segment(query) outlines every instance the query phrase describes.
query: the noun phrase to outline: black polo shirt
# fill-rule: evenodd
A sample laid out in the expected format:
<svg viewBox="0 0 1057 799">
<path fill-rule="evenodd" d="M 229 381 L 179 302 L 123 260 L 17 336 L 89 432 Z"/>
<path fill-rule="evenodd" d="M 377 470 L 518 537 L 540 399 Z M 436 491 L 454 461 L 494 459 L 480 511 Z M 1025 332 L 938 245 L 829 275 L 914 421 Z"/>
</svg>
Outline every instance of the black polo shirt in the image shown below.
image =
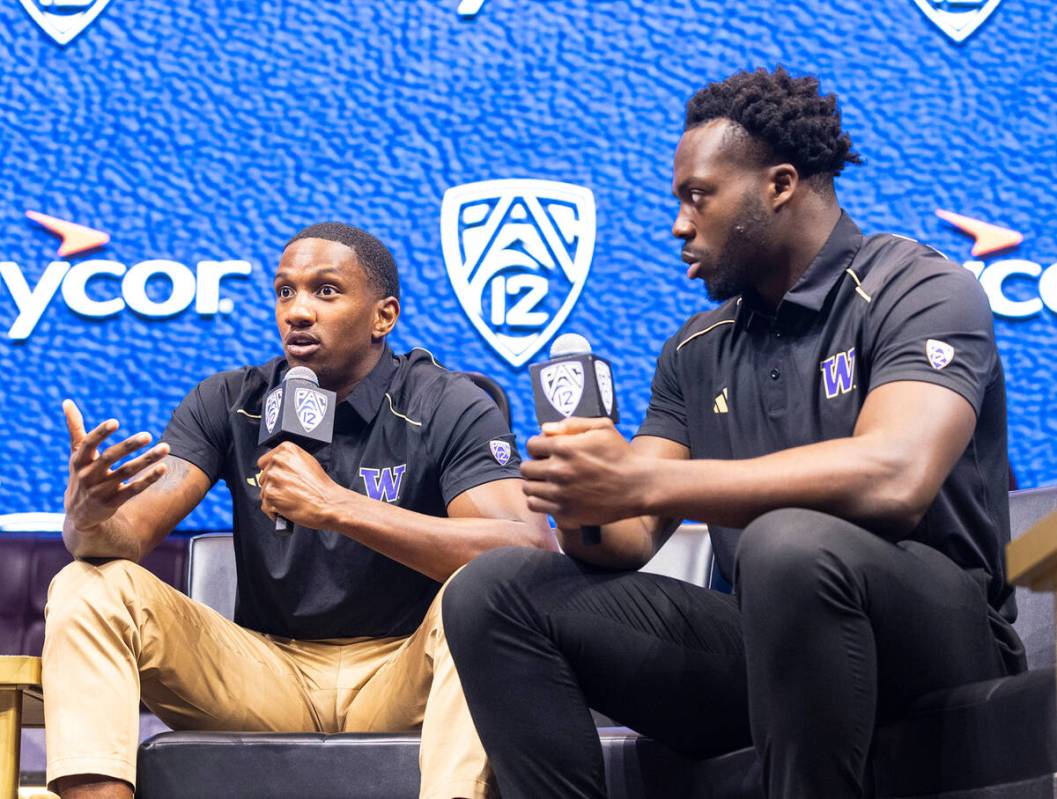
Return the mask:
<svg viewBox="0 0 1057 799">
<path fill-rule="evenodd" d="M 664 437 L 689 447 L 691 458 L 744 459 L 825 440 L 851 436 L 867 393 L 885 383 L 908 380 L 940 384 L 964 396 L 978 417 L 972 439 L 919 525 L 905 537 L 933 546 L 979 579 L 993 607 L 1015 615 L 1010 589 L 1005 585 L 1002 553 L 1009 536 L 1006 416 L 1003 371 L 994 340 L 992 316 L 987 298 L 972 274 L 932 249 L 893 234 L 864 237 L 852 220 L 843 213 L 825 246 L 770 316 L 747 294 L 692 318 L 665 345 L 657 363 L 648 415 L 637 434 Z M 738 531 L 711 526 L 713 546 L 721 573 L 730 580 Z"/>
<path fill-rule="evenodd" d="M 214 481 L 223 478 L 232 496 L 238 589 L 234 621 L 248 628 L 284 637 L 307 639 L 404 636 L 416 630 L 440 586 L 436 581 L 336 532 L 309 530 L 295 525 L 292 535 L 276 536 L 273 523 L 260 509 L 256 462 L 267 449 L 257 445 L 262 401 L 270 389 L 278 384 L 289 366 L 279 357 L 264 364 L 216 374 L 197 385 L 176 409 L 164 434 L 173 455 L 197 465 Z M 387 347 L 375 369 L 336 408 L 333 443 L 314 453 L 328 474 L 341 485 L 374 499 L 442 518 L 450 501 L 466 490 L 494 480 L 519 477 L 519 458 L 510 429 L 492 399 L 465 377 L 446 371 L 423 349 L 396 358 Z"/>
</svg>

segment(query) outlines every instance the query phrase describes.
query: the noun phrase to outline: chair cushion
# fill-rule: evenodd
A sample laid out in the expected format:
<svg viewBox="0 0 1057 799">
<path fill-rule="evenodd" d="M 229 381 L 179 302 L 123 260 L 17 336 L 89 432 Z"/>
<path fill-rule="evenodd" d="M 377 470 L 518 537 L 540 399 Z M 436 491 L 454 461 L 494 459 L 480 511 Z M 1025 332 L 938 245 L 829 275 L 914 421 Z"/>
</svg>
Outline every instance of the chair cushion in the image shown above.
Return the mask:
<svg viewBox="0 0 1057 799">
<path fill-rule="evenodd" d="M 137 799 L 211 799 L 222 794 L 227 799 L 286 799 L 305 796 L 314 799 L 417 799 L 420 780 L 418 764 L 419 740 L 418 734 L 291 734 L 178 732 L 160 734 L 146 741 L 139 749 Z M 732 790 L 741 791 L 747 774 L 753 774 L 754 752 L 748 750 L 711 761 L 691 761 L 622 727 L 599 730 L 606 764 L 609 799 L 671 799 L 675 797 L 714 796 L 709 787 L 725 780 Z M 751 791 L 729 793 L 730 797 L 759 797 Z"/>
<path fill-rule="evenodd" d="M 971 684 L 921 698 L 907 719 L 880 728 L 875 738 L 874 777 L 878 796 L 891 797 L 914 796 L 1016 782 L 1057 772 L 1057 693 L 1054 668 L 1030 671 L 1016 676 Z"/>
<path fill-rule="evenodd" d="M 959 790 L 959 797 L 1031 796 L 1053 785 L 1052 776 L 1057 770 L 1057 694 L 1053 669 L 964 686 L 922 698 L 908 719 L 883 727 L 877 733 L 872 764 L 876 794 L 879 798 L 932 796 Z M 417 734 L 293 734 L 181 732 L 160 734 L 145 742 L 139 752 L 139 799 L 192 799 L 216 796 L 219 788 L 227 799 L 276 799 L 307 795 L 317 799 L 413 799 L 419 794 L 418 739 Z M 751 748 L 707 760 L 693 761 L 624 728 L 600 729 L 610 799 L 657 799 L 673 797 L 701 797 L 709 799 L 761 799 L 759 764 Z M 1017 783 L 1013 795 L 994 787 Z"/>
</svg>

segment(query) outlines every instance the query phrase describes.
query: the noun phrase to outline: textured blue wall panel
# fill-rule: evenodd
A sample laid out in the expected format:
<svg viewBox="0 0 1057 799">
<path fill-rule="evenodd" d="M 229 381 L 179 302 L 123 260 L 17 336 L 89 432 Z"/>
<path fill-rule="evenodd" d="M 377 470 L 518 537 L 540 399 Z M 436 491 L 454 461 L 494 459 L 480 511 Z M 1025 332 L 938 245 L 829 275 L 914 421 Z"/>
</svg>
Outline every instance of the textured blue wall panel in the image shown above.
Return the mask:
<svg viewBox="0 0 1057 799">
<path fill-rule="evenodd" d="M 613 362 L 627 433 L 643 418 L 655 353 L 682 320 L 706 304 L 700 285 L 687 283 L 670 228 L 676 207 L 670 195 L 671 157 L 680 132 L 683 103 L 695 88 L 738 69 L 783 62 L 795 71 L 816 73 L 842 97 L 846 126 L 867 162 L 838 181 L 843 203 L 867 232 L 894 231 L 932 243 L 958 261 L 968 260 L 972 240 L 935 216 L 940 207 L 1017 230 L 1026 237 L 1019 248 L 983 259 L 1022 258 L 1047 266 L 1057 260 L 1054 205 L 1056 74 L 1051 47 L 1057 36 L 1052 4 L 1043 0 L 1006 0 L 969 40 L 955 45 L 908 0 L 774 2 L 662 0 L 487 0 L 475 20 L 459 19 L 456 0 L 367 0 L 351 3 L 112 0 L 96 21 L 64 48 L 42 33 L 17 1 L 0 6 L 0 260 L 18 263 L 32 287 L 55 256 L 57 238 L 23 216 L 30 209 L 104 230 L 113 237 L 108 246 L 70 259 L 107 258 L 127 265 L 162 257 L 193 267 L 201 260 L 247 259 L 254 265 L 250 277 L 224 279 L 220 295 L 234 302 L 233 312 L 204 318 L 190 308 L 169 319 L 151 319 L 127 310 L 107 319 L 84 319 L 66 308 L 59 292 L 25 342 L 4 338 L 16 314 L 10 291 L 0 284 L 0 512 L 61 509 L 67 447 L 59 402 L 72 395 L 93 421 L 117 415 L 127 430 L 162 431 L 171 409 L 196 382 L 216 370 L 263 360 L 279 351 L 271 309 L 270 275 L 285 239 L 302 225 L 325 219 L 346 220 L 370 229 L 391 245 L 401 267 L 406 301 L 394 348 L 423 344 L 450 366 L 488 371 L 511 391 L 520 440 L 534 428 L 527 368 L 511 368 L 477 333 L 455 299 L 441 255 L 440 208 L 444 192 L 455 185 L 501 178 L 550 179 L 590 187 L 599 209 L 595 255 L 584 293 L 561 329 L 586 333 Z M 995 320 L 1008 377 L 1012 461 L 1023 486 L 1057 480 L 1057 405 L 1052 354 L 1057 338 L 1057 314 L 1047 309 L 1023 320 Z M 224 527 L 228 518 L 226 498 L 216 491 L 186 526 Z M 1035 282 L 1016 277 L 1006 287 L 1017 299 L 1038 296 Z M 115 296 L 120 281 L 93 280 L 95 298 Z"/>
</svg>

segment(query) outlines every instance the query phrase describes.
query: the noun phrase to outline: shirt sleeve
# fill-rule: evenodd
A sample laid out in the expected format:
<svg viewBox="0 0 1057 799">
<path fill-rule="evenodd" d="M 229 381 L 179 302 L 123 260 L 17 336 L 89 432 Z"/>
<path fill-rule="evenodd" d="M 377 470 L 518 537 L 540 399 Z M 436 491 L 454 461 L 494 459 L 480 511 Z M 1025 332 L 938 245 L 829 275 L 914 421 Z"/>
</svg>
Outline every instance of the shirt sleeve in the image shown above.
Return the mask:
<svg viewBox="0 0 1057 799">
<path fill-rule="evenodd" d="M 427 432 L 429 449 L 438 462 L 441 493 L 446 505 L 462 493 L 476 486 L 501 479 L 520 478 L 519 466 L 521 461 L 513 433 L 494 401 L 468 379 L 456 376 L 443 386 L 438 405 L 429 422 Z"/>
<path fill-rule="evenodd" d="M 654 377 L 652 382 L 651 397 L 645 419 L 637 431 L 636 436 L 655 436 L 668 439 L 688 447 L 690 443 L 687 426 L 686 407 L 676 365 L 678 336 L 674 336 L 666 342 L 658 358 Z"/>
<path fill-rule="evenodd" d="M 215 483 L 221 474 L 225 457 L 230 445 L 231 431 L 227 424 L 228 416 L 227 393 L 222 379 L 217 375 L 202 382 L 189 393 L 174 411 L 161 439 L 170 445 L 170 453 L 197 466 Z"/>
<path fill-rule="evenodd" d="M 959 266 L 945 262 L 909 272 L 922 274 L 920 278 L 900 281 L 891 290 L 879 292 L 871 315 L 873 322 L 869 385 L 871 389 L 887 383 L 904 380 L 926 382 L 946 387 L 965 397 L 978 415 L 988 386 L 993 379 L 998 357 L 993 328 L 993 318 L 986 295 L 972 274 Z"/>
</svg>

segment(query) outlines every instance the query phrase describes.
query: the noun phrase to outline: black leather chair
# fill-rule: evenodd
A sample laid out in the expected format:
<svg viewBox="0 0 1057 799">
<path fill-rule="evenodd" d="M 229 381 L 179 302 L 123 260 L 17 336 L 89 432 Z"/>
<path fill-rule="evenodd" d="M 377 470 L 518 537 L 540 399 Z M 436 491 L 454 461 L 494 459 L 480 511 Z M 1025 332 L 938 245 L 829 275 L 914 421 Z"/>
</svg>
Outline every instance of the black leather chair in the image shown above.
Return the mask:
<svg viewBox="0 0 1057 799">
<path fill-rule="evenodd" d="M 512 423 L 511 409 L 508 396 L 503 388 L 494 380 L 483 373 L 475 372 L 461 372 L 459 373 L 467 377 L 488 394 L 495 402 L 500 411 L 503 415 L 508 425 Z"/>
<path fill-rule="evenodd" d="M 921 698 L 907 719 L 878 729 L 871 761 L 871 786 L 876 798 L 929 797 L 949 799 L 1053 799 L 1057 764 L 1057 695 L 1054 670 L 1055 646 L 1051 598 L 1017 589 L 1021 612 L 1017 626 L 1027 646 L 1031 670 L 1023 675 L 965 686 Z M 263 799 L 295 797 L 378 799 L 415 799 L 418 789 L 418 735 L 182 733 L 164 733 L 145 742 L 139 753 L 139 796 L 145 799 L 189 799 L 222 795 L 231 799 Z M 757 799 L 761 796 L 758 761 L 752 748 L 707 760 L 689 760 L 624 728 L 600 728 L 610 799 Z M 234 599 L 233 579 L 220 568 L 218 580 L 205 579 L 200 569 L 212 570 L 233 557 L 226 535 L 195 539 L 191 549 L 191 593 L 230 613 Z M 647 568 L 705 584 L 710 553 L 702 526 L 688 526 L 679 532 Z M 1011 493 L 1011 519 L 1015 536 L 1057 508 L 1056 487 Z"/>
</svg>

